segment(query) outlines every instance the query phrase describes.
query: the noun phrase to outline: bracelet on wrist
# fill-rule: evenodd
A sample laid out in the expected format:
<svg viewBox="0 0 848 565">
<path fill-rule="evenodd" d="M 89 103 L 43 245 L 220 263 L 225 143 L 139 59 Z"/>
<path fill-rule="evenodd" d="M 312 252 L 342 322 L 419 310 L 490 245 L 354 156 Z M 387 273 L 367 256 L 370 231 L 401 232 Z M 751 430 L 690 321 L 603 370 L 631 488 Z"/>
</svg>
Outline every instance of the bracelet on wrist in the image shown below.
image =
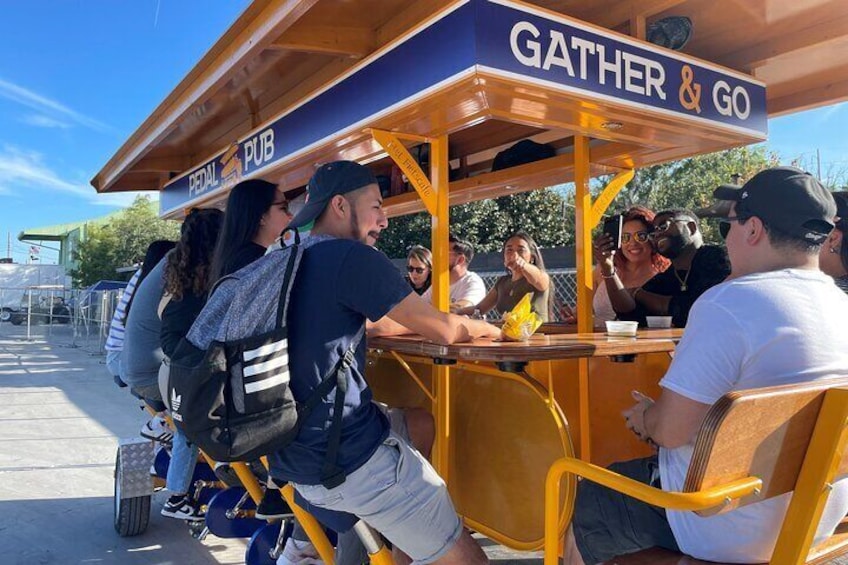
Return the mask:
<svg viewBox="0 0 848 565">
<path fill-rule="evenodd" d="M 609 279 L 614 278 L 617 274 L 615 267 L 613 267 L 612 272 L 608 275 L 604 274 L 601 270 L 601 278 L 604 279 Z"/>
</svg>

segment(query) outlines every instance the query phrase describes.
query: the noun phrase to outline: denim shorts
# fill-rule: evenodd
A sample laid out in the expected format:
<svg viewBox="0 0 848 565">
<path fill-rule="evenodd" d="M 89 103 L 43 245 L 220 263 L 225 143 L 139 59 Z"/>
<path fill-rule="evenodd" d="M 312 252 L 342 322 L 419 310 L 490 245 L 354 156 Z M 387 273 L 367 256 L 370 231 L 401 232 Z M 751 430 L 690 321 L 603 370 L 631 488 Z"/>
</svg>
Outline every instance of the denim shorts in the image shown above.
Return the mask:
<svg viewBox="0 0 848 565">
<path fill-rule="evenodd" d="M 460 537 L 463 527 L 453 505 L 444 482 L 427 461 L 405 441 L 391 431 L 386 439 L 366 463 L 348 475 L 344 483 L 331 490 L 319 485 L 293 485 L 307 501 L 319 507 L 355 514 L 367 524 L 381 533 L 395 546 L 411 557 L 416 564 L 432 563 L 445 555 Z"/>
<path fill-rule="evenodd" d="M 673 551 L 680 551 L 666 516 L 665 510 L 630 497 L 588 480 L 581 480 L 578 487 L 572 524 L 577 547 L 585 563 L 599 563 L 608 561 L 615 557 L 657 546 Z M 659 488 L 660 484 L 657 456 L 618 463 L 609 466 L 610 470 L 638 481 Z"/>
</svg>

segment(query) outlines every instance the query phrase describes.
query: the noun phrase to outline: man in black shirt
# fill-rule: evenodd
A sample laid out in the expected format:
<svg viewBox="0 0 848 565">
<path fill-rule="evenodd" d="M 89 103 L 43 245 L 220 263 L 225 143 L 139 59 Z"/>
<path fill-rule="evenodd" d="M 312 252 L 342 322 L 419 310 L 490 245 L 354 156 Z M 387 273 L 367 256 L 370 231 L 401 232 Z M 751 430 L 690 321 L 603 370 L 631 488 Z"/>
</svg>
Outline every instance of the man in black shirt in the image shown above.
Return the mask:
<svg viewBox="0 0 848 565">
<path fill-rule="evenodd" d="M 620 320 L 634 320 L 645 326 L 647 315 L 672 316 L 672 324 L 676 327 L 684 327 L 693 304 L 703 292 L 721 282 L 730 274 L 730 265 L 724 248 L 704 244 L 697 217 L 693 212 L 681 208 L 659 212 L 654 219 L 651 237 L 658 252 L 672 261 L 672 265 L 664 272 L 658 274 L 640 288 L 626 290 L 618 280 L 618 291 L 610 293 L 611 302 Z M 602 253 L 611 251 L 604 246 L 597 250 Z"/>
</svg>

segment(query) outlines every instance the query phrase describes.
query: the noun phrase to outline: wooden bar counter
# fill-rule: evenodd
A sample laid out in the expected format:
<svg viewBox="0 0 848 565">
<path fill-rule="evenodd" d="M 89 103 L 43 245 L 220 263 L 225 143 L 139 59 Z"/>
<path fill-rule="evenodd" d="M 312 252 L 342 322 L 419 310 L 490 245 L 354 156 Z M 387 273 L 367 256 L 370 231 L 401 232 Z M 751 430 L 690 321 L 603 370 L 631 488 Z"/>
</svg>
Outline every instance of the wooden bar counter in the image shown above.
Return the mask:
<svg viewBox="0 0 848 565">
<path fill-rule="evenodd" d="M 470 527 L 514 549 L 536 549 L 542 546 L 544 481 L 548 469 L 555 459 L 578 452 L 580 434 L 588 434 L 592 462 L 602 465 L 650 454 L 650 449 L 625 429 L 621 412 L 633 404 L 630 391 L 638 390 L 655 398 L 659 392 L 658 382 L 668 367 L 673 350 L 683 333 L 678 329 L 652 329 L 639 331 L 636 337 L 612 337 L 602 333 L 575 333 L 574 327 L 547 323 L 527 342 L 481 340 L 449 346 L 439 345 L 417 336 L 370 338 L 367 377 L 377 398 L 393 406 L 419 406 L 432 410 L 437 402 L 449 403 L 447 430 L 448 467 L 439 471 L 446 477 L 454 502 Z M 436 398 L 431 372 L 435 365 L 450 365 L 449 399 Z M 578 359 L 589 358 L 589 390 L 580 391 L 578 376 Z M 581 414 L 580 394 L 588 395 L 588 409 Z"/>
</svg>

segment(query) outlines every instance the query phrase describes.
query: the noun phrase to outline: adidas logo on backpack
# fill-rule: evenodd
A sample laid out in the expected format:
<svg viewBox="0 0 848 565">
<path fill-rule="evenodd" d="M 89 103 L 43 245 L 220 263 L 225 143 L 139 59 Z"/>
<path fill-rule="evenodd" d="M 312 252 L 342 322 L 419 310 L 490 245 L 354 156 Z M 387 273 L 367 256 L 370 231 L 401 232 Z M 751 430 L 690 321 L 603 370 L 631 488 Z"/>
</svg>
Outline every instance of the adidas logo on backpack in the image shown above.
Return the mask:
<svg viewBox="0 0 848 565">
<path fill-rule="evenodd" d="M 182 396 L 176 393 L 176 389 L 171 389 L 170 395 L 170 399 L 172 418 L 177 421 L 182 421 L 182 417 L 178 414 L 179 408 L 180 410 Z"/>
</svg>

